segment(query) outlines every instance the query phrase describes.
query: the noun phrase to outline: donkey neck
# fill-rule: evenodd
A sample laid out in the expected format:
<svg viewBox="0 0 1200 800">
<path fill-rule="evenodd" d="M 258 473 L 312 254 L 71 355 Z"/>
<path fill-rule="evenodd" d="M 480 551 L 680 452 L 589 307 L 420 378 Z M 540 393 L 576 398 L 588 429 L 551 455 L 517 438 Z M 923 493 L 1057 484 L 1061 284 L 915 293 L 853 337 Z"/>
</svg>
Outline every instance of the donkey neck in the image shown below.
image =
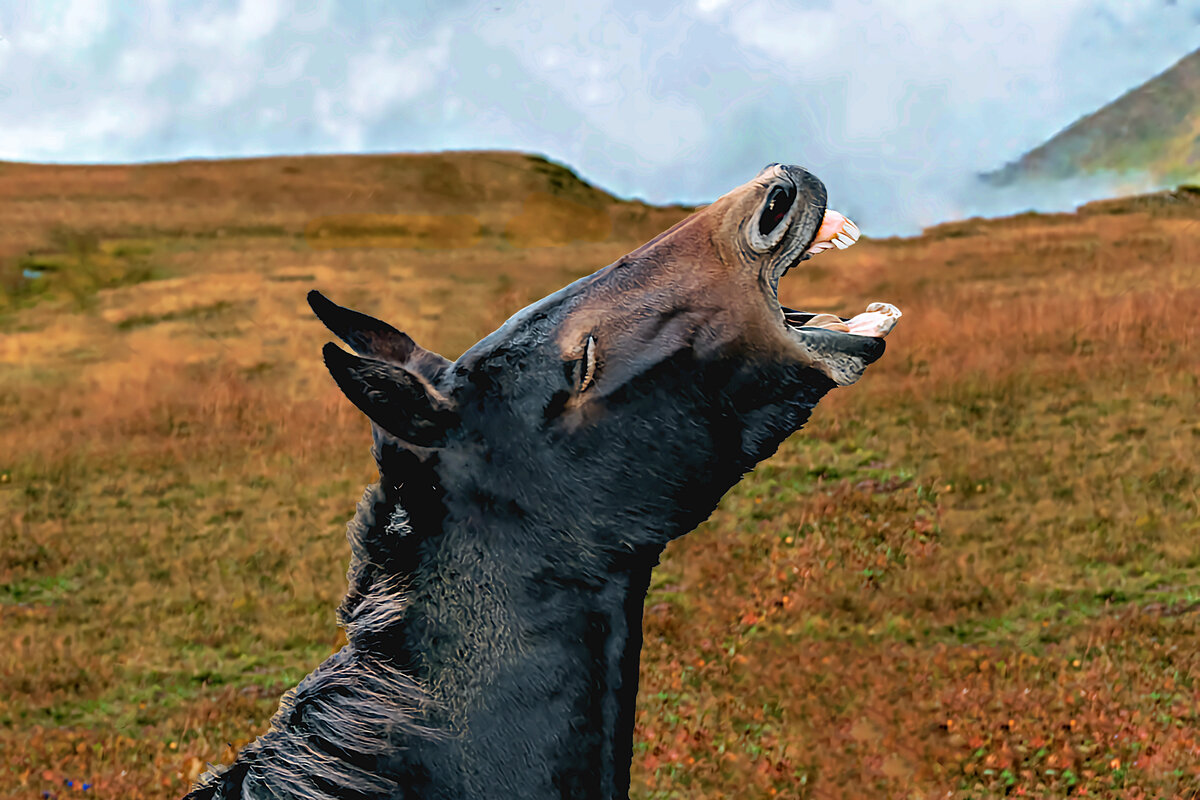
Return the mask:
<svg viewBox="0 0 1200 800">
<path fill-rule="evenodd" d="M 579 553 L 552 552 L 545 531 L 526 532 L 490 509 L 489 513 L 446 514 L 436 535 L 417 537 L 412 571 L 406 578 L 404 623 L 394 632 L 414 677 L 429 691 L 431 705 L 430 723 L 448 734 L 426 752 L 428 775 L 457 775 L 462 783 L 454 789 L 464 797 L 496 796 L 504 788 L 513 796 L 541 797 L 626 798 L 628 793 L 644 599 L 659 551 L 632 553 L 581 572 Z"/>
</svg>

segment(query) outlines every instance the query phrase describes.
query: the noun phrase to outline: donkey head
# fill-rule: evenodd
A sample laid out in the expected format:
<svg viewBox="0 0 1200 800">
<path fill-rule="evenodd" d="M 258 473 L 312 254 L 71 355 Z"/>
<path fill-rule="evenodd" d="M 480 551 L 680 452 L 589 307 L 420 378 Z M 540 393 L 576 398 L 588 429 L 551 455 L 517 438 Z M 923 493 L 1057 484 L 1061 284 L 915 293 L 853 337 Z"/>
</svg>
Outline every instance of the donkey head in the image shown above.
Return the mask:
<svg viewBox="0 0 1200 800">
<path fill-rule="evenodd" d="M 523 309 L 452 363 L 416 345 L 408 336 L 371 317 L 336 306 L 314 291 L 309 298 L 314 311 L 357 355 L 328 344 L 324 360 L 341 389 L 374 423 L 382 475 L 396 485 L 407 482 L 441 494 L 459 513 L 513 520 L 532 537 L 550 537 L 578 552 L 600 557 L 661 546 L 705 519 L 728 488 L 804 423 L 817 401 L 834 386 L 851 384 L 885 351 L 882 339 L 900 313 L 882 304 L 851 320 L 783 309 L 776 296 L 780 277 L 815 252 L 858 238 L 854 225 L 827 208 L 824 184 L 800 167 L 771 165 L 755 177 L 616 262 Z"/>
</svg>

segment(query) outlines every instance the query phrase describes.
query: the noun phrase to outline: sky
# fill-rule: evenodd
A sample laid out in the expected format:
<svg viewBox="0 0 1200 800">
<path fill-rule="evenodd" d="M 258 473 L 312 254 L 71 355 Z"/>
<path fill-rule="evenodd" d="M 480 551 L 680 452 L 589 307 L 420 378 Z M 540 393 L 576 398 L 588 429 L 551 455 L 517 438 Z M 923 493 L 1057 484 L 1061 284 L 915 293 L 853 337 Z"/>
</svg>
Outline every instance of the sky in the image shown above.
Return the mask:
<svg viewBox="0 0 1200 800">
<path fill-rule="evenodd" d="M 1111 180 L 1001 191 L 983 188 L 973 176 L 1004 164 L 1200 47 L 1200 0 L 736 0 L 552 2 L 229 0 L 215 2 L 84 0 L 5 0 L 0 5 L 0 160 L 59 162 L 124 162 L 282 154 L 511 149 L 544 154 L 615 194 L 658 202 L 704 203 L 751 178 L 768 162 L 801 163 L 825 181 L 832 206 L 854 217 L 869 234 L 904 233 L 963 216 L 1066 207 L 1114 191 Z"/>
</svg>

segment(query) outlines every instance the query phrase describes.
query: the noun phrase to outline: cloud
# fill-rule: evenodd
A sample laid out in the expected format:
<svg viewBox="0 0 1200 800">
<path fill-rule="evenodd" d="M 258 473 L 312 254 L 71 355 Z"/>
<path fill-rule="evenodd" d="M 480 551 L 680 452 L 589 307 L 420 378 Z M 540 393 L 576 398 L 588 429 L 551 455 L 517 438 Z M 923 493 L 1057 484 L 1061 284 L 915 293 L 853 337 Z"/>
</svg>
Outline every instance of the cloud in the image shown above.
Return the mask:
<svg viewBox="0 0 1200 800">
<path fill-rule="evenodd" d="M 418 6 L 306 0 L 287 8 L 277 0 L 194 2 L 151 0 L 135 7 L 99 0 L 4 5 L 0 13 L 0 159 L 110 161 L 280 153 L 508 148 L 545 152 L 615 193 L 658 201 L 706 201 L 744 181 L 770 160 L 807 164 L 827 182 L 832 201 L 874 233 L 905 231 L 961 214 L 1018 210 L 1114 187 L 1090 182 L 1065 192 L 988 193 L 973 182 L 974 173 L 999 167 L 1200 45 L 1200 0 L 1165 5 L 1159 0 L 983 0 L 979 2 L 850 0 L 697 0 L 693 6 L 655 7 L 627 0 L 583 4 L 452 1 Z"/>
<path fill-rule="evenodd" d="M 389 35 L 376 36 L 366 52 L 350 56 L 347 66 L 347 110 L 357 119 L 369 121 L 382 117 L 397 105 L 413 102 L 434 87 L 446 73 L 450 54 L 449 45 L 453 31 L 447 26 L 442 26 L 426 41 L 416 44 L 406 44 Z"/>
<path fill-rule="evenodd" d="M 11 19 L 15 24 L 5 24 L 1 32 L 12 47 L 24 53 L 36 55 L 77 54 L 85 51 L 106 33 L 110 20 L 109 0 L 47 0 L 49 1 L 9 7 L 8 14 L 0 18 L 7 23 Z"/>
<path fill-rule="evenodd" d="M 236 7 L 205 14 L 206 8 L 192 14 L 187 25 L 180 30 L 185 41 L 196 47 L 226 50 L 248 46 L 267 37 L 279 24 L 283 10 L 278 0 L 240 0 Z"/>
</svg>

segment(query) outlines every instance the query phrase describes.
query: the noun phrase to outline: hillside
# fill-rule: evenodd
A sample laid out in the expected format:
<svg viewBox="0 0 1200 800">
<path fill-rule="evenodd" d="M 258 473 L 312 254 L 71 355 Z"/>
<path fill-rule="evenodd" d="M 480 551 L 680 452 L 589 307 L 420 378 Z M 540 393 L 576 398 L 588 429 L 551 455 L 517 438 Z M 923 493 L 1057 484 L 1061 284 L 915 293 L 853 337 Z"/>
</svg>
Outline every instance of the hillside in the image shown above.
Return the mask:
<svg viewBox="0 0 1200 800">
<path fill-rule="evenodd" d="M 54 320 L 60 336 L 103 342 L 96 320 L 137 329 L 140 318 L 207 315 L 203 309 L 243 307 L 264 292 L 257 283 L 324 279 L 352 263 L 374 262 L 380 253 L 402 253 L 455 267 L 440 278 L 460 296 L 480 283 L 472 274 L 481 269 L 489 280 L 499 274 L 519 291 L 529 282 L 513 264 L 540 252 L 568 246 L 604 259 L 621 254 L 613 239 L 649 238 L 679 218 L 687 209 L 660 208 L 618 199 L 582 181 L 570 169 L 535 155 L 507 152 L 458 152 L 430 154 L 259 158 L 109 166 L 71 166 L 0 163 L 0 332 L 11 328 L 18 310 L 29 308 L 22 325 L 37 328 Z M 43 337 L 11 335 L 0 341 L 0 364 L 40 359 Z M 225 274 L 245 267 L 253 253 L 252 273 L 225 286 Z M 422 317 L 435 318 L 442 303 L 422 298 Z M 464 348 L 475 340 L 466 334 L 454 344 Z M 590 261 L 565 269 L 583 274 Z M 404 270 L 389 262 L 384 275 Z M 97 315 L 69 316 L 84 309 Z"/>
<path fill-rule="evenodd" d="M 994 185 L 1006 185 L 1027 179 L 1060 180 L 1105 173 L 1119 180 L 1123 176 L 1146 175 L 1157 185 L 1169 186 L 1200 181 L 1200 50 L 1185 57 L 1164 72 L 1091 114 L 1075 122 L 1043 144 L 1001 169 L 983 176 L 985 181 Z"/>
<path fill-rule="evenodd" d="M 631 797 L 641 800 L 740 798 L 970 797 L 1195 797 L 1200 787 L 1200 467 L 1197 463 L 1200 205 L 1188 191 L 1064 213 L 951 223 L 910 239 L 870 240 L 808 261 L 782 281 L 782 302 L 800 309 L 847 311 L 888 299 L 906 312 L 881 359 L 858 384 L 824 399 L 807 426 L 725 497 L 712 519 L 668 548 L 648 594 Z M 0 240 L 9 242 L 0 311 L 0 798 L 178 799 L 207 762 L 223 762 L 263 730 L 282 693 L 342 644 L 333 611 L 346 586 L 345 523 L 374 472 L 367 423 L 328 379 L 319 350 L 330 337 L 303 300 L 310 287 L 394 324 L 451 358 L 525 304 L 618 257 L 687 213 L 617 201 L 542 160 L 514 153 L 203 162 L 139 167 L 0 167 Z"/>
<path fill-rule="evenodd" d="M 417 247 L 469 246 L 483 239 L 516 245 L 564 243 L 577 240 L 600 241 L 611 236 L 613 224 L 626 229 L 646 222 L 653 209 L 638 202 L 621 201 L 579 179 L 570 169 L 535 155 L 506 152 L 455 152 L 426 154 L 257 158 L 104 166 L 38 165 L 0 161 L 0 259 L 57 247 L 65 229 L 93 238 L 271 236 L 309 240 L 315 247 L 346 245 Z M 14 284 L 9 261 L 8 286 Z M 646 231 L 657 231 L 653 220 Z"/>
</svg>

